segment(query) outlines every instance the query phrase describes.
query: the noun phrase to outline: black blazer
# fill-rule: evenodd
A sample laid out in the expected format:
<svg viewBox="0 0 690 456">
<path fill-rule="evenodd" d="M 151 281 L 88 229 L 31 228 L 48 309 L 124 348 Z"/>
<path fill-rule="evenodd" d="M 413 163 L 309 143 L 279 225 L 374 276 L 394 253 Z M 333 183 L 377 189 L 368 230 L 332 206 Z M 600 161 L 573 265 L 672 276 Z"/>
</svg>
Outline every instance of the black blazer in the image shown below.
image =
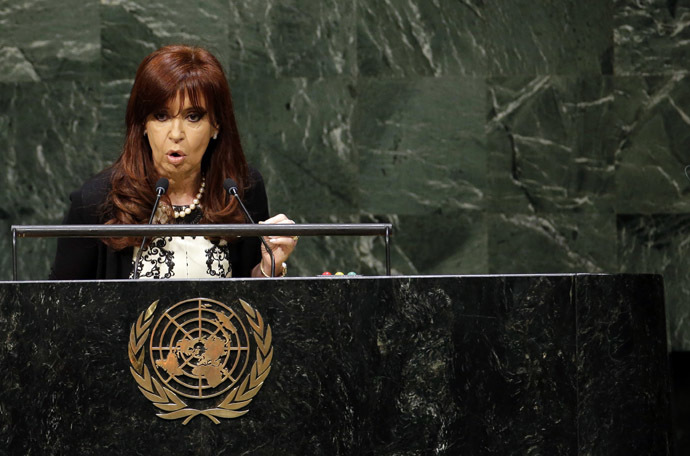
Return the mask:
<svg viewBox="0 0 690 456">
<path fill-rule="evenodd" d="M 132 271 L 133 246 L 116 252 L 100 240 L 92 238 L 59 238 L 55 258 L 49 278 L 53 280 L 78 280 L 127 279 Z M 83 184 L 81 188 L 70 194 L 71 205 L 62 224 L 102 224 L 106 221 L 102 208 L 111 187 L 111 171 L 106 169 Z M 230 259 L 233 277 L 249 277 L 253 268 L 261 259 L 259 239 L 254 237 L 240 239 L 230 244 Z M 254 221 L 265 220 L 269 217 L 267 197 L 262 176 L 258 171 L 250 167 L 249 172 L 249 187 L 242 199 Z"/>
</svg>

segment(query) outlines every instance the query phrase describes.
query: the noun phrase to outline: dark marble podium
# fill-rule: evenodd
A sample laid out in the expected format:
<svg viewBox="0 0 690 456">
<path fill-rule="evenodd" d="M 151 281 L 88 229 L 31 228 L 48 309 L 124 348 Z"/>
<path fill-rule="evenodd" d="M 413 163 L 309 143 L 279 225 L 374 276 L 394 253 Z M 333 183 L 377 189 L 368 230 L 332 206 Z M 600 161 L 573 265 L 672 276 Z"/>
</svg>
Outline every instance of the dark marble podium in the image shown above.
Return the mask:
<svg viewBox="0 0 690 456">
<path fill-rule="evenodd" d="M 545 276 L 452 276 L 373 278 L 127 282 L 0 282 L 0 455 L 30 454 L 341 455 L 491 454 L 592 455 L 669 454 L 669 403 L 663 285 L 660 275 L 553 275 Z M 256 307 L 273 330 L 273 369 L 243 417 L 214 423 L 202 416 L 186 424 L 159 419 L 151 402 L 140 393 L 130 371 L 127 350 L 131 325 L 153 300 L 160 299 L 160 307 L 197 296 L 228 302 L 242 298 Z"/>
</svg>

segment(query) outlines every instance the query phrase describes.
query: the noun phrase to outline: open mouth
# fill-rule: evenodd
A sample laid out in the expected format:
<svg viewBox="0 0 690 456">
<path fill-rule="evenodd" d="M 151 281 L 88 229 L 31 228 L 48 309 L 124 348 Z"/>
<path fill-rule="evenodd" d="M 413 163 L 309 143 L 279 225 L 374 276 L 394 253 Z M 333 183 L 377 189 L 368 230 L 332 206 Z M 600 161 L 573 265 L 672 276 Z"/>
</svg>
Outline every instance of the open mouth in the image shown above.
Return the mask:
<svg viewBox="0 0 690 456">
<path fill-rule="evenodd" d="M 185 159 L 185 154 L 179 151 L 174 151 L 172 150 L 167 153 L 167 157 L 169 162 L 174 165 L 178 165 L 182 163 Z"/>
</svg>

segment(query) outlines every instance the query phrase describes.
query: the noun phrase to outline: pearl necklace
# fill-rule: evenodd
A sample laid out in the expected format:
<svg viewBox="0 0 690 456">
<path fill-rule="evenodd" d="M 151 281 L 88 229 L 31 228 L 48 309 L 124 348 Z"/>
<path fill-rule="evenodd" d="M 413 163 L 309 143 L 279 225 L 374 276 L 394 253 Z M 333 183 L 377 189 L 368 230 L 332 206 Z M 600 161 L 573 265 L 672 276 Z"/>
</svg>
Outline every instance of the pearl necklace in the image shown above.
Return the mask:
<svg viewBox="0 0 690 456">
<path fill-rule="evenodd" d="M 193 200 L 192 204 L 188 206 L 180 206 L 180 210 L 174 210 L 173 214 L 175 218 L 183 218 L 187 215 L 191 213 L 195 208 L 202 208 L 200 201 L 202 197 L 205 190 L 205 177 L 202 177 L 201 184 L 198 192 Z"/>
</svg>

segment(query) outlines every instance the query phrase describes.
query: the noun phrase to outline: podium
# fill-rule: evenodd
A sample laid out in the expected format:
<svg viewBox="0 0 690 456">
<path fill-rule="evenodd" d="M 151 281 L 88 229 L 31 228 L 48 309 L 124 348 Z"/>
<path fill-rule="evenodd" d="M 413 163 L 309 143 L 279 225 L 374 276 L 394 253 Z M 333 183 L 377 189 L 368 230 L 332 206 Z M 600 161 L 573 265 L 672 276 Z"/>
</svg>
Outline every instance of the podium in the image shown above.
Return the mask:
<svg viewBox="0 0 690 456">
<path fill-rule="evenodd" d="M 532 276 L 465 276 L 306 278 L 188 281 L 0 282 L 0 454 L 292 455 L 533 454 L 588 455 L 669 454 L 669 384 L 662 277 L 655 275 L 568 275 Z M 184 425 L 181 419 L 161 419 L 151 399 L 144 396 L 133 374 L 128 350 L 136 322 L 155 301 L 161 310 L 183 301 L 201 298 L 226 303 L 248 302 L 271 329 L 271 369 L 241 417 L 212 419 L 198 415 Z"/>
</svg>

